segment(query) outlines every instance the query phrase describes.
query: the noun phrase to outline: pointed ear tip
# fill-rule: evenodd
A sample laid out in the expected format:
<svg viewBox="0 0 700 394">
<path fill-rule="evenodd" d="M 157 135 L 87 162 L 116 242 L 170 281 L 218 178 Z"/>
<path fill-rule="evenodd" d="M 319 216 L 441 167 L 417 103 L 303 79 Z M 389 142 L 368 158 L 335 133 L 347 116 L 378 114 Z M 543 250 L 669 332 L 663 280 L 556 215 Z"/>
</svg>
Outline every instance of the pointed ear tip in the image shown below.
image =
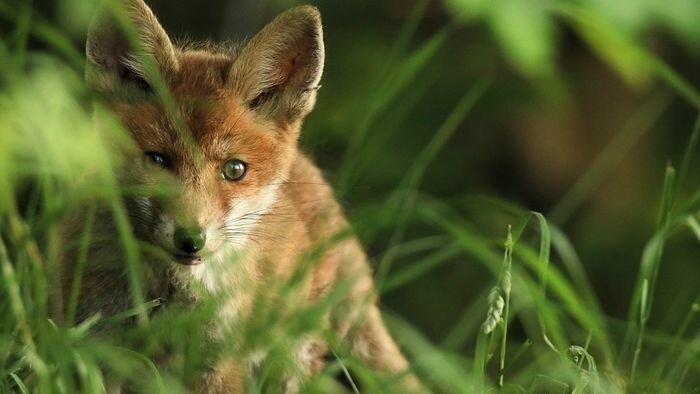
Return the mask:
<svg viewBox="0 0 700 394">
<path fill-rule="evenodd" d="M 308 5 L 301 5 L 303 6 L 298 6 L 291 9 L 286 12 L 289 17 L 309 20 L 316 24 L 321 25 L 321 14 L 319 10 L 316 6 Z"/>
<path fill-rule="evenodd" d="M 112 32 L 116 29 L 103 5 L 99 5 L 94 11 L 87 29 L 85 40 L 85 52 L 89 59 L 95 47 L 99 45 L 101 40 L 107 35 L 106 31 Z"/>
</svg>

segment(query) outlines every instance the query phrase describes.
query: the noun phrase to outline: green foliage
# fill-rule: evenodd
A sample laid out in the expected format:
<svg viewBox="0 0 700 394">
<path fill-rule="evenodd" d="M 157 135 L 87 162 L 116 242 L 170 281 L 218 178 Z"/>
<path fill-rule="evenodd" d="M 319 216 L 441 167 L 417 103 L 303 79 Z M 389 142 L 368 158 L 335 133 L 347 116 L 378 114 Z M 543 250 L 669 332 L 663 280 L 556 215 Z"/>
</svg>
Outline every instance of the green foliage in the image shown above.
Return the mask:
<svg viewBox="0 0 700 394">
<path fill-rule="evenodd" d="M 457 18 L 467 23 L 476 20 L 482 19 L 486 22 L 508 58 L 524 75 L 534 78 L 541 78 L 550 76 L 554 71 L 554 59 L 557 42 L 558 27 L 552 11 L 550 1 L 532 1 L 506 0 L 497 2 L 474 0 L 450 0 L 446 3 L 453 9 Z"/>
<path fill-rule="evenodd" d="M 504 54 L 523 75 L 533 79 L 551 78 L 556 71 L 555 61 L 558 45 L 558 37 L 563 28 L 572 29 L 595 52 L 631 85 L 640 88 L 648 86 L 651 76 L 655 74 L 673 84 L 659 64 L 659 59 L 649 58 L 643 44 L 645 34 L 655 28 L 661 28 L 670 33 L 691 52 L 697 54 L 699 49 L 697 38 L 700 34 L 700 29 L 690 15 L 700 15 L 700 3 L 686 0 L 649 0 L 639 1 L 633 0 L 617 1 L 595 0 L 505 0 L 497 1 L 475 0 L 444 0 L 460 22 L 485 21 L 502 48 Z M 694 105 L 700 103 L 698 93 L 685 81 L 683 86 L 693 92 L 689 98 Z"/>
<path fill-rule="evenodd" d="M 696 249 L 700 236 L 700 191 L 692 180 L 700 121 L 692 129 L 678 173 L 669 163 L 663 182 L 649 187 L 658 191 L 658 221 L 644 249 L 621 251 L 641 258 L 626 322 L 605 314 L 606 299 L 595 290 L 571 240 L 560 226 L 567 222 L 626 152 L 669 107 L 669 94 L 653 94 L 547 216 L 498 198 L 460 195 L 453 199 L 437 198 L 421 191 L 435 161 L 488 93 L 493 81 L 482 79 L 462 90 L 441 123 L 431 125 L 431 137 L 410 163 L 401 163 L 403 177 L 390 186 L 390 191 L 353 208 L 353 224 L 366 242 L 381 246 L 376 277 L 378 288 L 385 296 L 402 289 L 427 297 L 418 281 L 449 265 L 486 270 L 489 280 L 482 283 L 463 278 L 466 287 L 476 287 L 481 294 L 472 300 L 459 299 L 453 306 L 464 309 L 441 338 L 431 338 L 421 332 L 409 317 L 387 312 L 387 322 L 425 386 L 437 392 L 694 392 L 700 372 L 700 333 L 697 328 L 700 296 L 681 302 L 690 306 L 673 332 L 652 326 L 651 317 L 665 312 L 654 307 L 661 292 L 675 292 L 659 286 L 659 272 L 673 261 L 665 261 L 676 240 L 690 237 Z M 11 23 L 11 33 L 0 40 L 0 235 L 0 393 L 103 393 L 109 381 L 120 381 L 136 392 L 185 393 L 194 373 L 228 350 L 210 343 L 200 328 L 216 311 L 220 300 L 212 299 L 195 310 L 170 310 L 141 293 L 140 263 L 149 250 L 132 234 L 122 197 L 134 191 L 116 183 L 112 153 L 115 145 L 128 143 L 122 128 L 82 84 L 82 56 L 70 41 L 71 36 L 31 13 L 31 8 L 0 5 L 0 15 Z M 484 20 L 517 70 L 535 81 L 555 76 L 558 37 L 563 27 L 569 28 L 631 84 L 642 86 L 655 74 L 669 83 L 674 93 L 697 107 L 698 91 L 640 44 L 645 33 L 654 26 L 664 28 L 691 51 L 697 50 L 699 3 L 690 0 L 656 1 L 523 1 L 449 0 L 448 4 L 461 23 Z M 344 140 L 349 144 L 334 181 L 344 197 L 374 171 L 371 164 L 398 132 L 427 89 L 417 89 L 426 79 L 425 72 L 456 29 L 448 25 L 412 49 L 408 44 L 428 3 L 418 2 L 387 66 L 380 87 L 360 102 L 364 111 Z M 57 319 L 58 291 L 54 282 L 61 253 L 70 247 L 86 251 L 98 205 L 107 207 L 118 227 L 134 301 L 131 309 L 115 316 L 94 316 L 79 323 L 74 321 L 81 271 L 77 272 L 64 320 Z M 247 382 L 251 392 L 275 392 L 286 371 L 295 366 L 290 352 L 296 340 L 320 329 L 324 313 L 348 288 L 344 282 L 323 303 L 291 311 L 285 301 L 309 272 L 301 272 L 288 283 L 279 284 L 280 302 L 256 305 L 256 317 L 231 333 L 244 358 L 262 350 L 271 356 L 258 375 Z M 333 356 L 322 373 L 304 385 L 304 392 L 396 392 L 394 382 L 365 366 L 329 333 Z M 83 235 L 68 246 L 60 242 L 60 219 L 77 210 L 87 211 Z M 91 6 L 73 0 L 61 2 L 60 13 L 76 9 L 76 31 L 84 29 Z M 50 50 L 34 52 L 27 50 L 30 36 L 42 41 Z M 159 368 L 157 360 L 167 351 L 177 355 L 168 367 Z M 342 387 L 333 377 L 340 374 L 350 376 L 351 388 Z M 79 267 L 90 263 L 83 253 L 78 253 Z M 631 278 L 621 277 L 614 280 L 632 283 Z M 124 323 L 138 321 L 125 331 Z"/>
</svg>

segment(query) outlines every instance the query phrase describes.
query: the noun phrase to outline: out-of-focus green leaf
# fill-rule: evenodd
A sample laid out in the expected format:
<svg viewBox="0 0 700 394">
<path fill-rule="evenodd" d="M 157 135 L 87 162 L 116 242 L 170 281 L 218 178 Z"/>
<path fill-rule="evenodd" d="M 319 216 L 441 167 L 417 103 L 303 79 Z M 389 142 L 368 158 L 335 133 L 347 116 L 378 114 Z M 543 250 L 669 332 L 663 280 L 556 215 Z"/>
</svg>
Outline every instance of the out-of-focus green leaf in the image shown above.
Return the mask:
<svg viewBox="0 0 700 394">
<path fill-rule="evenodd" d="M 553 63 L 553 56 L 555 52 L 557 27 L 546 1 L 503 0 L 498 2 L 479 0 L 446 0 L 447 7 L 459 21 L 466 23 L 475 20 L 485 20 L 498 41 L 507 59 L 523 74 L 529 77 L 536 78 L 551 75 L 554 68 Z"/>
<path fill-rule="evenodd" d="M 650 11 L 657 19 L 657 23 L 674 35 L 684 46 L 692 50 L 697 54 L 700 54 L 700 1 L 694 0 L 649 0 Z"/>
<path fill-rule="evenodd" d="M 613 1 L 605 0 L 589 0 L 583 3 L 588 3 L 595 12 L 602 17 L 617 30 L 630 35 L 635 35 L 640 33 L 651 23 L 653 15 L 651 15 L 649 4 L 654 0 L 617 0 Z"/>
<path fill-rule="evenodd" d="M 571 25 L 584 41 L 606 62 L 632 86 L 642 88 L 650 83 L 651 71 L 644 59 L 642 51 L 629 35 L 616 28 L 613 24 L 592 7 L 582 6 L 563 6 L 558 8 L 563 16 L 569 21 Z"/>
<path fill-rule="evenodd" d="M 506 56 L 518 71 L 532 79 L 553 74 L 557 45 L 556 34 L 560 24 L 570 26 L 594 52 L 606 62 L 631 86 L 641 88 L 648 87 L 654 68 L 644 60 L 645 49 L 642 41 L 643 35 L 653 29 L 668 31 L 687 48 L 694 52 L 700 51 L 700 25 L 697 21 L 700 14 L 700 2 L 693 0 L 615 0 L 555 1 L 503 0 L 495 2 L 480 0 L 445 0 L 447 8 L 454 14 L 455 18 L 463 23 L 484 22 L 489 26 Z"/>
<path fill-rule="evenodd" d="M 85 34 L 98 3 L 96 0 L 65 0 L 58 3 L 58 12 L 64 26 L 72 34 L 78 36 Z"/>
<path fill-rule="evenodd" d="M 481 17 L 493 8 L 493 2 L 488 0 L 446 0 L 446 4 L 449 10 L 461 21 L 468 21 L 474 18 Z"/>
<path fill-rule="evenodd" d="M 489 23 L 506 56 L 520 72 L 527 76 L 536 78 L 545 76 L 551 73 L 554 67 L 552 62 L 555 46 L 556 26 L 544 3 L 539 1 L 526 2 L 518 0 L 508 0 L 493 8 Z"/>
</svg>

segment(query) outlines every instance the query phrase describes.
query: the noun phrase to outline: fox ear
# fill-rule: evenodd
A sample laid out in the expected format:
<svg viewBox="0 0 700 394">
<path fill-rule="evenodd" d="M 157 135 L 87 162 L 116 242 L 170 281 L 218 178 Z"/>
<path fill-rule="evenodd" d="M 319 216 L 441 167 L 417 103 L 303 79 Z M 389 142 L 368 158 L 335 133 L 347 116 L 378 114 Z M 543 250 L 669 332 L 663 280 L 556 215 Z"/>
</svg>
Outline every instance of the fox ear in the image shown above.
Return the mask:
<svg viewBox="0 0 700 394">
<path fill-rule="evenodd" d="M 86 54 L 88 62 L 86 77 L 88 85 L 101 92 L 117 91 L 126 87 L 133 87 L 150 92 L 151 88 L 148 77 L 154 70 L 166 78 L 177 69 L 177 60 L 174 48 L 169 38 L 148 6 L 141 0 L 121 0 L 109 3 L 114 7 L 107 7 L 107 0 L 100 8 L 89 29 L 86 44 Z"/>
<path fill-rule="evenodd" d="M 323 69 L 324 57 L 324 47 L 320 12 L 313 6 L 300 6 L 282 13 L 253 37 L 234 62 L 229 75 L 229 85 L 236 95 L 242 98 L 249 106 L 260 114 L 275 120 L 290 123 L 301 119 L 313 108 Z"/>
</svg>

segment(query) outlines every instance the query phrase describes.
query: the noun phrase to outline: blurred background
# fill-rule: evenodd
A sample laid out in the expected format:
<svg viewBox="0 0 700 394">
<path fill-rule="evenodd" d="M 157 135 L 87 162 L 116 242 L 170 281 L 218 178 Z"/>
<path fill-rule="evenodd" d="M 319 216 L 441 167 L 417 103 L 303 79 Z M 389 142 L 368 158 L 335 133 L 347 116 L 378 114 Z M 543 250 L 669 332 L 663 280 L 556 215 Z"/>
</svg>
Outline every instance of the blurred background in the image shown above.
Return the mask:
<svg viewBox="0 0 700 394">
<path fill-rule="evenodd" d="M 542 213 L 569 236 L 605 312 L 615 320 L 626 318 L 644 244 L 653 234 L 666 164 L 679 165 L 698 113 L 697 88 L 700 84 L 700 2 L 693 0 L 581 0 L 577 1 L 401 0 L 309 1 L 215 0 L 182 1 L 150 0 L 149 4 L 172 37 L 196 40 L 240 40 L 249 37 L 281 11 L 298 4 L 311 3 L 320 7 L 325 27 L 326 66 L 316 109 L 307 119 L 301 145 L 314 158 L 334 185 L 350 217 L 361 223 L 365 208 L 386 199 L 466 94 L 484 87 L 467 114 L 458 118 L 454 132 L 425 171 L 419 192 L 449 203 L 464 214 L 482 235 L 502 241 L 512 217 L 474 202 L 493 198 Z M 385 307 L 415 324 L 429 338 L 438 342 L 448 337 L 466 310 L 486 312 L 485 294 L 496 279 L 483 265 L 457 254 L 429 267 L 402 286 L 388 289 L 382 300 Z M 654 330 L 672 329 L 687 312 L 700 284 L 700 247 L 690 234 L 677 234 L 667 246 L 660 273 L 651 325 Z M 65 32 L 80 51 L 92 11 L 91 2 L 34 0 L 35 18 L 50 22 Z M 356 227 L 375 263 L 385 258 L 392 234 L 391 227 L 376 229 Z M 698 187 L 700 162 L 693 164 L 681 193 L 687 195 Z M 413 223 L 405 230 L 407 240 L 431 233 L 425 224 Z M 389 271 L 398 272 L 412 261 L 397 256 Z M 48 46 L 34 37 L 29 47 L 40 51 Z"/>
</svg>

